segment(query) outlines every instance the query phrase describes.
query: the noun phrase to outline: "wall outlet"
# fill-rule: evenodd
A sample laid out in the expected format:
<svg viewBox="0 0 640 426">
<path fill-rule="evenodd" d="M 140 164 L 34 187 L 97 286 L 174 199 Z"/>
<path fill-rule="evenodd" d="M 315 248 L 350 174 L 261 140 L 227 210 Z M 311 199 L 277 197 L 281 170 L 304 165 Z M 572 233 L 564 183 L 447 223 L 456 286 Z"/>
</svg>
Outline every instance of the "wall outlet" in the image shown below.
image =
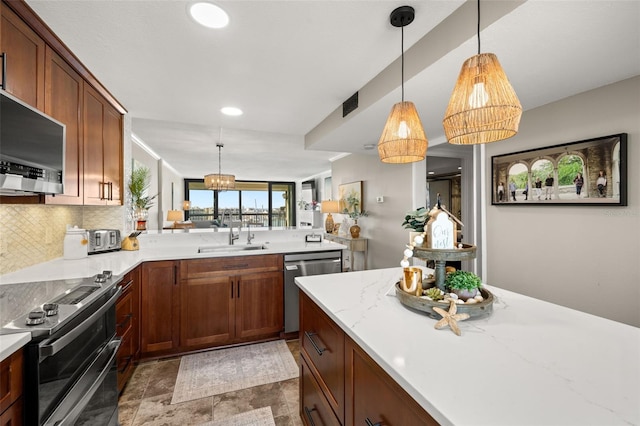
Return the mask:
<svg viewBox="0 0 640 426">
<path fill-rule="evenodd" d="M 384 197 L 382 196 L 377 196 L 376 198 L 376 202 L 379 203 L 383 203 L 384 201 Z"/>
</svg>

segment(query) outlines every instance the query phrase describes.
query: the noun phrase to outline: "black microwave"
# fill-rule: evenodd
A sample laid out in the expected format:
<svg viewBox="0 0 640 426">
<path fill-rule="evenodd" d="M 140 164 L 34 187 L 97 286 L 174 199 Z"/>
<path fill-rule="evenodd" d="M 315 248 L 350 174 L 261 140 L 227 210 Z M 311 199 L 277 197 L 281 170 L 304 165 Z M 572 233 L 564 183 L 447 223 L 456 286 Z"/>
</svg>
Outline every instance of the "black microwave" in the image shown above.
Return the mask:
<svg viewBox="0 0 640 426">
<path fill-rule="evenodd" d="M 23 102 L 5 91 L 0 89 L 0 195 L 29 195 L 34 193 L 51 194 L 59 194 L 63 193 L 66 129 L 65 125 Z"/>
</svg>

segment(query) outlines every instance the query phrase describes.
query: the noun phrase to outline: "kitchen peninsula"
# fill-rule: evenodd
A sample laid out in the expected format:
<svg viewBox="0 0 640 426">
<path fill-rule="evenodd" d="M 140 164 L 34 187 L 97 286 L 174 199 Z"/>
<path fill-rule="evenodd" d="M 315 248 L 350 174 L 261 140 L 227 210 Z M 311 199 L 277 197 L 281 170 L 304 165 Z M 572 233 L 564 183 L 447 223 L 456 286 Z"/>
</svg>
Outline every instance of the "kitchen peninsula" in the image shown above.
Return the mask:
<svg viewBox="0 0 640 426">
<path fill-rule="evenodd" d="M 332 357 L 335 329 L 344 331 L 344 401 L 330 392 L 336 372 L 322 389 L 337 418 L 344 416 L 344 424 L 360 424 L 358 413 L 366 410 L 369 421 L 375 424 L 385 409 L 358 401 L 366 391 L 358 388 L 358 374 L 364 374 L 348 349 L 354 343 L 367 355 L 426 412 L 440 424 L 463 425 L 589 425 L 640 425 L 640 329 L 497 288 L 489 287 L 496 299 L 493 314 L 488 317 L 460 322 L 462 336 L 458 337 L 448 329 L 434 330 L 435 321 L 422 313 L 403 306 L 395 296 L 395 284 L 403 274 L 399 268 L 355 272 L 333 276 L 300 277 L 296 281 L 314 310 L 316 305 L 337 328 L 321 327 L 317 335 L 310 331 L 317 346 L 326 345 L 323 359 Z M 312 339 L 305 335 L 300 341 L 304 360 L 306 340 Z M 324 341 L 321 330 L 332 330 Z M 343 368 L 325 366 L 326 371 Z M 316 377 L 323 366 L 312 371 Z M 385 421 L 393 423 L 392 418 L 385 416 Z M 385 391 L 376 387 L 376 394 Z"/>
<path fill-rule="evenodd" d="M 92 255 L 82 259 L 72 260 L 56 259 L 0 276 L 0 319 L 6 316 L 4 323 L 49 300 L 37 300 L 37 297 L 47 297 L 46 293 L 36 294 L 23 294 L 24 283 L 35 282 L 47 283 L 53 280 L 68 280 L 72 283 L 79 278 L 92 276 L 105 270 L 111 271 L 116 275 L 122 275 L 147 262 L 191 260 L 245 256 L 249 258 L 296 253 L 342 250 L 345 246 L 327 241 L 309 243 L 305 242 L 305 237 L 311 230 L 252 230 L 255 236 L 252 246 L 259 248 L 258 250 L 241 250 L 247 246 L 244 242 L 231 246 L 227 244 L 228 234 L 224 232 L 192 232 L 176 234 L 170 233 L 147 233 L 138 237 L 141 247 L 139 251 L 122 251 Z M 30 340 L 29 333 L 0 335 L 0 361 L 6 358 Z M 217 249 L 199 253 L 201 247 Z M 243 231 L 242 238 L 247 237 Z M 19 312 L 12 316 L 13 311 Z"/>
</svg>

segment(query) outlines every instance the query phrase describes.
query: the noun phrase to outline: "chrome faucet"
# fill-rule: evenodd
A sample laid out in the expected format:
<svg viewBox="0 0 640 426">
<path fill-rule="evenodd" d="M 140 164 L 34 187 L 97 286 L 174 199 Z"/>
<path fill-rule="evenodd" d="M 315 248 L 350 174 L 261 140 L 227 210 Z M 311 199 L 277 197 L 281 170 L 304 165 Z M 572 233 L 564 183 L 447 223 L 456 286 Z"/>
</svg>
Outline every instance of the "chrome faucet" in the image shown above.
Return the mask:
<svg viewBox="0 0 640 426">
<path fill-rule="evenodd" d="M 238 233 L 236 234 L 234 233 L 234 229 L 235 225 L 234 221 L 230 221 L 229 226 L 229 245 L 233 245 L 235 240 L 238 240 L 240 237 L 241 228 L 241 224 L 242 223 L 238 224 Z"/>
<path fill-rule="evenodd" d="M 252 240 L 255 238 L 255 234 L 252 234 L 250 230 L 250 224 L 251 223 L 247 222 L 247 245 L 248 245 L 252 244 Z"/>
</svg>

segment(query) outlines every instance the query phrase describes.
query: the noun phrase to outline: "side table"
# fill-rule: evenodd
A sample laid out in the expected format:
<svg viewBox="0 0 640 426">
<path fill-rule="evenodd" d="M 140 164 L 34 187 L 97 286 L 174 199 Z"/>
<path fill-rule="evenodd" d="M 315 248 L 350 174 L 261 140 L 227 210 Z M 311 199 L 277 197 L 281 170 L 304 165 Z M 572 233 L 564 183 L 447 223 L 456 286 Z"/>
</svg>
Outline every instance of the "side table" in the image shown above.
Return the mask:
<svg viewBox="0 0 640 426">
<path fill-rule="evenodd" d="M 334 234 L 325 233 L 324 235 L 325 239 L 334 242 L 342 244 L 348 247 L 347 250 L 351 251 L 350 260 L 350 270 L 353 271 L 354 269 L 354 252 L 363 252 L 364 261 L 363 266 L 365 271 L 367 268 L 367 260 L 368 238 L 357 238 L 345 237 Z"/>
</svg>

